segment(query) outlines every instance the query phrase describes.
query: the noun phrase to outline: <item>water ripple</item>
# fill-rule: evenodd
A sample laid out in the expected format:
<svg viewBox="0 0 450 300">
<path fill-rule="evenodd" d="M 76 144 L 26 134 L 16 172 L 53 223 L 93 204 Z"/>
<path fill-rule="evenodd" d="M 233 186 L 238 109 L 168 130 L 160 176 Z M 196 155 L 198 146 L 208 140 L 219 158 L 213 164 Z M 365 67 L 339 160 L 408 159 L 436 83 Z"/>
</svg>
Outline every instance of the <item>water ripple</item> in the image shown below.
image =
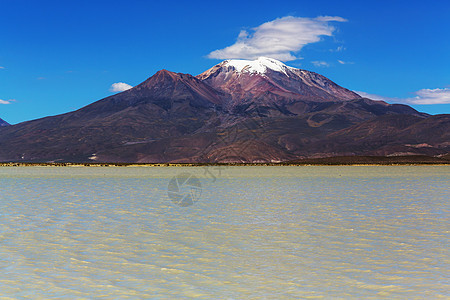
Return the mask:
<svg viewBox="0 0 450 300">
<path fill-rule="evenodd" d="M 240 167 L 226 168 L 213 180 L 200 168 L 138 168 L 4 167 L 0 171 L 0 294 L 13 298 L 87 298 L 224 299 L 363 298 L 371 299 L 390 298 L 449 298 L 449 190 L 450 168 L 445 166 L 421 167 L 399 167 Z M 183 172 L 190 172 L 201 179 L 202 189 L 201 197 L 193 206 L 181 207 L 173 203 L 166 192 L 171 177 Z"/>
</svg>

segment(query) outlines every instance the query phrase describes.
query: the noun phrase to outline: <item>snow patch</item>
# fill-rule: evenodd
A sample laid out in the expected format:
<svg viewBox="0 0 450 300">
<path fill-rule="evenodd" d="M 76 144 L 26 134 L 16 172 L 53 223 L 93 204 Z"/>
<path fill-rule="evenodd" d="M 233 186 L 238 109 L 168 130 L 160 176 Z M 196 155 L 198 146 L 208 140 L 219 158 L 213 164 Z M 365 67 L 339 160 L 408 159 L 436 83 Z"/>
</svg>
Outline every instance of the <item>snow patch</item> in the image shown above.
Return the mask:
<svg viewBox="0 0 450 300">
<path fill-rule="evenodd" d="M 233 67 L 236 71 L 241 73 L 260 74 L 265 74 L 268 69 L 279 72 L 283 73 L 288 77 L 286 70 L 291 69 L 295 69 L 287 66 L 281 62 L 271 58 L 261 57 L 255 60 L 227 60 L 224 62 L 224 66 L 229 66 Z"/>
</svg>

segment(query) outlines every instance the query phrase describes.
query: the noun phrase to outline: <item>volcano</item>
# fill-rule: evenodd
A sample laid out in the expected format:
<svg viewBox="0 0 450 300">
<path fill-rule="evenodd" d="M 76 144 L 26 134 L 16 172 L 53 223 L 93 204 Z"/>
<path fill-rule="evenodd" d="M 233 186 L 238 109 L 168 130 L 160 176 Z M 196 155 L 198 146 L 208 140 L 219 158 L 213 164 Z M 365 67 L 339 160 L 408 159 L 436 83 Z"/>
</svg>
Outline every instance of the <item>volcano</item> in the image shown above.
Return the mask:
<svg viewBox="0 0 450 300">
<path fill-rule="evenodd" d="M 0 126 L 0 161 L 33 162 L 189 163 L 246 162 L 281 162 L 308 158 L 344 155 L 391 155 L 418 154 L 438 156 L 450 153 L 450 115 L 431 116 L 417 111 L 407 105 L 387 103 L 364 98 L 317 73 L 290 67 L 276 60 L 262 57 L 256 60 L 227 60 L 196 76 L 162 70 L 135 87 L 121 93 L 102 99 L 75 111 L 9 126 Z"/>
</svg>

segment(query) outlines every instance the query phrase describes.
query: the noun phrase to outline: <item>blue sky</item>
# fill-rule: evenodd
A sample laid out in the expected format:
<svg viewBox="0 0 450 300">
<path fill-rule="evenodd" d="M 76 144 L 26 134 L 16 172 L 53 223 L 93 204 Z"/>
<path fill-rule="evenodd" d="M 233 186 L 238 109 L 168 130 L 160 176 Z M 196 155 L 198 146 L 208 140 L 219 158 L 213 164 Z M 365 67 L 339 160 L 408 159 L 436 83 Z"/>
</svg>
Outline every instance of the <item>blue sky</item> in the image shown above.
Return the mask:
<svg viewBox="0 0 450 300">
<path fill-rule="evenodd" d="M 0 117 L 11 124 L 77 109 L 112 94 L 111 84 L 122 82 L 134 86 L 162 69 L 197 75 L 229 56 L 247 56 L 267 52 L 284 60 L 286 64 L 320 73 L 344 87 L 390 102 L 409 103 L 418 110 L 434 114 L 450 112 L 450 36 L 448 24 L 450 5 L 449 1 L 300 1 L 153 1 L 46 1 L 0 0 Z M 266 41 L 266 35 L 278 35 L 279 31 L 287 50 L 278 52 L 270 43 L 263 45 L 258 41 Z M 252 47 L 250 52 L 240 51 L 242 45 Z"/>
</svg>

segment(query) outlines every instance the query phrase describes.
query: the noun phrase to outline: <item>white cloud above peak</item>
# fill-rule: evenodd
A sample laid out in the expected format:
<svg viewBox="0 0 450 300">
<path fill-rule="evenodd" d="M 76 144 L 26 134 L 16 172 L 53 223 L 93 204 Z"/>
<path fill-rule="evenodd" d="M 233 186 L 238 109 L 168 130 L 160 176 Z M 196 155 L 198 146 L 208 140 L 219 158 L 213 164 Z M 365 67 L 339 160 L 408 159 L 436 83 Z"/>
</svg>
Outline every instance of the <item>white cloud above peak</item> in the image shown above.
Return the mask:
<svg viewBox="0 0 450 300">
<path fill-rule="evenodd" d="M 208 57 L 214 59 L 255 59 L 262 56 L 269 57 L 283 61 L 290 61 L 300 59 L 296 55 L 305 45 L 320 41 L 321 36 L 332 36 L 335 29 L 329 22 L 346 22 L 347 20 L 341 17 L 335 16 L 321 16 L 314 18 L 307 18 L 287 16 L 267 22 L 249 30 L 241 30 L 235 43 L 223 49 L 215 50 L 208 54 Z"/>
<path fill-rule="evenodd" d="M 109 90 L 111 92 L 122 92 L 132 88 L 133 86 L 130 85 L 122 82 L 117 82 L 112 84 Z"/>
</svg>

